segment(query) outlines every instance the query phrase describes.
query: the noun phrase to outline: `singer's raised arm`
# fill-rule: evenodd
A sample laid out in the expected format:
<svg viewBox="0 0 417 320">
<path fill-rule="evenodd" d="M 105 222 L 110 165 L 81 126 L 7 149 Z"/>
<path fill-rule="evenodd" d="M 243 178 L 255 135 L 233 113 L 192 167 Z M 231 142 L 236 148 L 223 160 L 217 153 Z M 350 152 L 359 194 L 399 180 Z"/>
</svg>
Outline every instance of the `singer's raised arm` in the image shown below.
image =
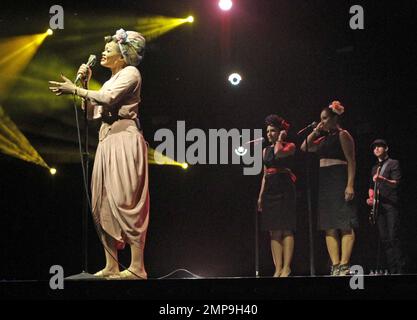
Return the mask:
<svg viewBox="0 0 417 320">
<path fill-rule="evenodd" d="M 284 158 L 290 156 L 294 154 L 296 148 L 294 143 L 284 143 L 278 140 L 274 147 L 274 156 L 277 158 Z"/>
<path fill-rule="evenodd" d="M 141 76 L 137 68 L 130 66 L 124 68 L 117 74 L 104 84 L 102 88 L 98 91 L 79 88 L 77 93 L 81 97 L 86 99 L 88 119 L 97 118 L 97 110 L 99 110 L 98 106 L 101 106 L 105 112 L 109 107 L 120 104 L 129 106 L 130 103 L 137 102 L 137 92 L 140 92 L 141 84 Z M 120 110 L 121 113 L 129 113 L 129 110 Z"/>
<path fill-rule="evenodd" d="M 316 152 L 318 148 L 318 146 L 320 142 L 320 137 L 318 140 L 318 135 L 314 129 L 313 132 L 309 134 L 307 138 L 308 152 Z M 300 148 L 303 151 L 307 151 L 306 145 L 306 141 L 304 140 Z"/>
</svg>

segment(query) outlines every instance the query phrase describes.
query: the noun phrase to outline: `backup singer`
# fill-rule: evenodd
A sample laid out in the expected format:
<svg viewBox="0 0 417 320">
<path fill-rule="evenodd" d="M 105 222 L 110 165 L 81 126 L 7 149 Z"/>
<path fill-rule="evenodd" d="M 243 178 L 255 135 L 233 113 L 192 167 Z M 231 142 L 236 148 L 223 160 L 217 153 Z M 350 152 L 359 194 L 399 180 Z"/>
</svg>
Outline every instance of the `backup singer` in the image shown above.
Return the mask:
<svg viewBox="0 0 417 320">
<path fill-rule="evenodd" d="M 295 177 L 289 168 L 289 164 L 296 148 L 294 144 L 286 141 L 287 133 L 290 125 L 283 119 L 276 115 L 270 115 L 265 119 L 268 140 L 271 145 L 265 148 L 263 151 L 264 173 L 258 200 L 258 209 L 261 214 L 261 228 L 270 232 L 271 240 L 271 248 L 275 269 L 274 277 L 288 277 L 291 273 L 291 263 L 293 255 L 294 243 L 294 234 L 296 227 L 296 206 Z"/>
<path fill-rule="evenodd" d="M 332 263 L 330 274 L 334 276 L 348 274 L 350 268 L 349 263 L 355 240 L 354 228 L 358 225 L 355 206 L 353 201 L 354 197 L 354 186 L 356 166 L 354 140 L 347 130 L 342 129 L 340 125 L 340 118 L 344 112 L 344 108 L 339 101 L 333 101 L 329 106 L 324 108 L 321 113 L 321 121 L 307 138 L 308 152 L 317 152 L 320 159 L 319 182 L 318 225 L 319 230 L 324 230 L 327 249 Z M 305 141 L 300 148 L 306 152 Z"/>
</svg>

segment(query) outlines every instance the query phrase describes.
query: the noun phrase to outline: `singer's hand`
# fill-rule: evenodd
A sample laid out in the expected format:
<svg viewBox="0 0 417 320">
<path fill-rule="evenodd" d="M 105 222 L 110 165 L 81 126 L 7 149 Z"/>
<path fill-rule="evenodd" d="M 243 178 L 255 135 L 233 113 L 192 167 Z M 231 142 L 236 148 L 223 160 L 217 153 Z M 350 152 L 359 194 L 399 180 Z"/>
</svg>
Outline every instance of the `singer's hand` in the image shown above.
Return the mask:
<svg viewBox="0 0 417 320">
<path fill-rule="evenodd" d="M 287 132 L 285 130 L 281 130 L 283 131 L 280 131 L 278 138 L 278 141 L 285 141 L 285 140 L 287 136 Z"/>
<path fill-rule="evenodd" d="M 368 206 L 373 206 L 374 199 L 372 198 L 368 198 L 367 200 L 366 198 L 366 202 Z"/>
<path fill-rule="evenodd" d="M 76 85 L 70 80 L 63 75 L 61 73 L 61 78 L 65 81 L 63 82 L 49 81 L 50 86 L 49 89 L 58 96 L 62 95 L 63 94 L 73 94 L 75 89 L 76 89 Z"/>
<path fill-rule="evenodd" d="M 90 81 L 92 75 L 92 71 L 90 67 L 89 68 L 86 64 L 82 64 L 79 69 L 77 73 L 81 75 L 81 79 L 84 81 Z"/>
<path fill-rule="evenodd" d="M 373 181 L 376 182 L 385 182 L 387 179 L 384 177 L 380 175 L 375 174 L 373 177 Z"/>
<path fill-rule="evenodd" d="M 258 199 L 257 205 L 258 207 L 258 212 L 262 212 L 262 200 L 260 196 Z"/>
<path fill-rule="evenodd" d="M 323 122 L 320 122 L 313 131 L 317 134 L 321 133 L 319 132 L 325 130 L 323 129 L 324 125 Z"/>
<path fill-rule="evenodd" d="M 348 186 L 347 188 L 346 186 L 345 193 L 345 201 L 349 201 L 353 200 L 354 196 L 354 191 L 353 187 Z"/>
</svg>

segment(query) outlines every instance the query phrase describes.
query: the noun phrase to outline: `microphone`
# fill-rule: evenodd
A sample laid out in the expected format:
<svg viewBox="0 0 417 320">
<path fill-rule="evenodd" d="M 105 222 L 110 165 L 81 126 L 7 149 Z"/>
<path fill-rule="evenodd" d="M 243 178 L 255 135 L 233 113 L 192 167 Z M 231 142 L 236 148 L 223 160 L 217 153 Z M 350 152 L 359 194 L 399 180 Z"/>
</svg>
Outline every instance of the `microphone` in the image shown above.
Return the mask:
<svg viewBox="0 0 417 320">
<path fill-rule="evenodd" d="M 96 55 L 90 55 L 87 63 L 85 64 L 89 67 L 93 67 L 95 65 L 96 61 Z M 78 73 L 76 78 L 74 82 L 75 83 L 77 83 L 80 79 L 81 81 L 82 74 L 80 73 Z"/>
<path fill-rule="evenodd" d="M 300 130 L 297 134 L 298 135 L 299 135 L 303 133 L 307 130 L 311 128 L 315 128 L 318 124 L 318 123 L 314 121 L 315 122 L 313 122 L 304 128 Z"/>
<path fill-rule="evenodd" d="M 262 136 L 261 138 L 255 139 L 247 142 L 244 144 L 247 144 L 259 142 L 263 142 L 265 140 Z"/>
</svg>

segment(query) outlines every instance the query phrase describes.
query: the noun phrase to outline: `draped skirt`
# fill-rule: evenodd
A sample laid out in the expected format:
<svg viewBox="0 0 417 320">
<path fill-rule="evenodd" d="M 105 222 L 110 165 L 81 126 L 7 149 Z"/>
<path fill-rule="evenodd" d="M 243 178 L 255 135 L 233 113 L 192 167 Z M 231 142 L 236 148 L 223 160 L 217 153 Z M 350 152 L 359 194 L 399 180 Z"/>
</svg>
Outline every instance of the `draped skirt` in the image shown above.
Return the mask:
<svg viewBox="0 0 417 320">
<path fill-rule="evenodd" d="M 144 247 L 149 220 L 150 201 L 148 187 L 148 167 L 147 146 L 143 136 L 131 120 L 127 121 L 121 131 L 113 130 L 108 126 L 102 126 L 100 133 L 100 141 L 96 153 L 92 175 L 92 208 L 94 221 L 109 235 L 116 240 L 119 248 L 124 247 L 125 242 L 140 247 Z"/>
</svg>

